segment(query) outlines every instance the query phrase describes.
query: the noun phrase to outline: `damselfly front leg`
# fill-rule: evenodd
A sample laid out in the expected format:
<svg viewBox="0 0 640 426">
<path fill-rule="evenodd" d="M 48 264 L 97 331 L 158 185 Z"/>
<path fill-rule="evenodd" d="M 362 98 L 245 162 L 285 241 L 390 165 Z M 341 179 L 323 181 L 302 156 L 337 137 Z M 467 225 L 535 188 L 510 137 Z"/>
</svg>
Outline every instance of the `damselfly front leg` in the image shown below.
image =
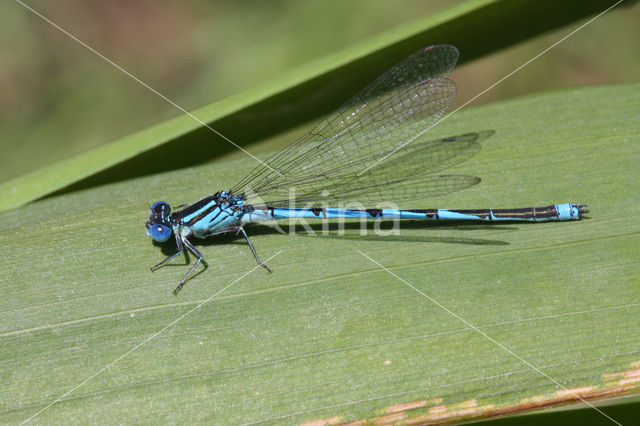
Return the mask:
<svg viewBox="0 0 640 426">
<path fill-rule="evenodd" d="M 176 234 L 175 237 L 178 251 L 174 254 L 164 259 L 164 260 L 157 264 L 151 267 L 151 271 L 154 271 L 163 265 L 177 256 L 183 252 L 183 248 L 182 239 L 180 235 Z"/>
<path fill-rule="evenodd" d="M 190 275 L 201 261 L 203 260 L 203 256 L 192 244 L 188 239 L 180 237 L 185 246 L 195 255 L 197 256 L 197 260 L 179 284 L 173 291 L 173 294 L 176 295 L 181 289 L 187 280 Z"/>
<path fill-rule="evenodd" d="M 178 251 L 174 254 L 166 258 L 159 263 L 151 267 L 151 271 L 154 271 L 180 254 L 184 251 L 184 245 L 197 257 L 197 260 L 173 292 L 174 294 L 178 293 L 185 283 L 190 275 L 201 261 L 202 261 L 203 257 L 200 251 L 195 248 L 192 243 L 190 243 L 188 239 L 184 238 L 181 235 L 177 234 L 175 236 Z"/>
</svg>

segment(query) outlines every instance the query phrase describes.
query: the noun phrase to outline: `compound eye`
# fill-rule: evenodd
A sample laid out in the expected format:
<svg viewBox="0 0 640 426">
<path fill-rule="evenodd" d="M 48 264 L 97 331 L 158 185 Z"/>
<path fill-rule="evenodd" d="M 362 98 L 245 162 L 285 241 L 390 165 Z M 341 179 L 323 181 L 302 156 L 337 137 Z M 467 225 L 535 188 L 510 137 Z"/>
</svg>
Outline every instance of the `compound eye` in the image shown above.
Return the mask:
<svg viewBox="0 0 640 426">
<path fill-rule="evenodd" d="M 167 202 L 161 201 L 159 201 L 154 203 L 151 207 L 151 212 L 161 217 L 168 217 L 170 214 L 171 210 L 170 206 Z"/>
<path fill-rule="evenodd" d="M 172 229 L 168 226 L 161 224 L 151 224 L 147 232 L 148 235 L 152 237 L 155 241 L 160 242 L 166 242 L 170 237 L 172 233 Z"/>
</svg>

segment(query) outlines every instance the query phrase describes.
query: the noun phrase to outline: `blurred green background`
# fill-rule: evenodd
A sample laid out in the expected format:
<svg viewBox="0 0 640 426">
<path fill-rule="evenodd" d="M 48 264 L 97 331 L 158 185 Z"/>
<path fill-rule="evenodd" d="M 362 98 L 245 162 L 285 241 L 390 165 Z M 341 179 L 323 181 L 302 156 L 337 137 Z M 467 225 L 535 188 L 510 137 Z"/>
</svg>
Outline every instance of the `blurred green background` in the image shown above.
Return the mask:
<svg viewBox="0 0 640 426">
<path fill-rule="evenodd" d="M 160 5 L 150 0 L 117 0 L 49 2 L 42 0 L 24 2 L 188 111 L 273 78 L 280 73 L 391 28 L 463 2 L 459 1 L 410 1 L 392 2 L 379 0 L 323 1 L 212 1 L 197 0 L 164 2 Z M 0 150 L 0 183 L 181 114 L 179 110 L 142 86 L 16 2 L 3 2 L 0 7 L 4 22 L 0 32 L 3 43 L 0 73 Z M 618 7 L 476 100 L 475 104 L 561 87 L 588 84 L 637 81 L 640 58 L 637 41 L 640 37 L 640 4 L 629 7 Z M 456 105 L 460 105 L 565 35 L 579 24 L 572 25 L 458 68 L 453 75 L 459 89 Z"/>
</svg>

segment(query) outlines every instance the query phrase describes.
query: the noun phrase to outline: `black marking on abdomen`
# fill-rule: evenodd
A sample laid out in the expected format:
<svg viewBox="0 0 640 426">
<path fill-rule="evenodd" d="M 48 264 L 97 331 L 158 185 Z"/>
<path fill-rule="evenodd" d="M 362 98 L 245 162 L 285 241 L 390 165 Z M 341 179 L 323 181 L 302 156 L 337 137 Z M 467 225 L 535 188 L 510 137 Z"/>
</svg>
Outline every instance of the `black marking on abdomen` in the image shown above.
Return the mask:
<svg viewBox="0 0 640 426">
<path fill-rule="evenodd" d="M 321 212 L 325 220 L 327 217 L 325 208 L 312 208 L 308 210 L 311 211 L 315 216 L 319 217 L 320 215 Z M 305 209 L 298 209 L 302 211 Z"/>
<path fill-rule="evenodd" d="M 558 212 L 555 205 L 548 205 L 550 206 L 538 207 L 533 207 L 517 209 L 506 209 L 502 210 L 498 209 L 494 210 L 493 211 L 494 216 L 504 218 L 523 218 L 527 219 L 542 218 L 553 218 L 558 216 Z"/>
<path fill-rule="evenodd" d="M 424 214 L 428 219 L 439 219 L 438 210 L 439 209 L 409 209 L 405 210 L 402 210 L 408 212 Z"/>
<path fill-rule="evenodd" d="M 383 209 L 367 209 L 365 210 L 371 217 L 375 218 L 377 217 L 382 218 L 383 215 L 382 210 Z"/>
<path fill-rule="evenodd" d="M 533 219 L 554 218 L 558 216 L 558 213 L 555 205 L 548 205 L 550 206 L 538 207 L 532 207 L 508 209 L 489 209 L 467 210 L 449 210 L 452 212 L 470 215 L 474 215 L 484 219 L 492 220 L 492 214 L 494 218 L 509 219 Z"/>
<path fill-rule="evenodd" d="M 484 220 L 492 220 L 492 211 L 495 212 L 495 210 L 487 209 L 476 209 L 472 210 L 448 210 L 454 213 L 464 214 L 467 215 L 476 216 Z"/>
</svg>

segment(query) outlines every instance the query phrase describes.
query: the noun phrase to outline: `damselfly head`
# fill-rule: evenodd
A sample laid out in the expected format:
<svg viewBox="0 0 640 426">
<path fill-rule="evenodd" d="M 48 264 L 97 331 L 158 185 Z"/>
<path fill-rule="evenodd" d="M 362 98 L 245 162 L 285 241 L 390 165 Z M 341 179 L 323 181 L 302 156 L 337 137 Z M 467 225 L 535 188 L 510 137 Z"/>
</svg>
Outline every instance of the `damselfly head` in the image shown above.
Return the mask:
<svg viewBox="0 0 640 426">
<path fill-rule="evenodd" d="M 171 213 L 170 205 L 166 202 L 162 201 L 158 201 L 151 206 L 149 219 L 146 224 L 147 235 L 152 237 L 156 242 L 165 242 L 171 237 L 172 229 L 169 221 L 169 217 Z"/>
</svg>

